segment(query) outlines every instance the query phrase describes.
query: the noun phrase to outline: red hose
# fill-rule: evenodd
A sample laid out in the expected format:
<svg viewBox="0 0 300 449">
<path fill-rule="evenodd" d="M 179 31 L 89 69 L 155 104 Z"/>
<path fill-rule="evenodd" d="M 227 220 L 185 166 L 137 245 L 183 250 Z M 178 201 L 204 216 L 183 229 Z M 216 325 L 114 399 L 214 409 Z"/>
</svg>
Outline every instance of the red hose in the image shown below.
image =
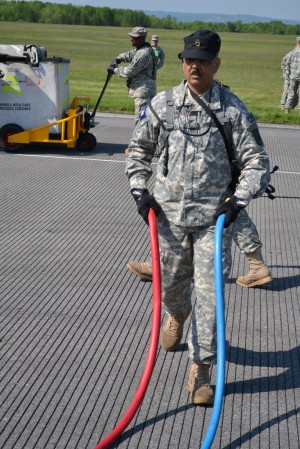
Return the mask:
<svg viewBox="0 0 300 449">
<path fill-rule="evenodd" d="M 152 302 L 152 325 L 148 353 L 143 374 L 140 381 L 138 388 L 132 401 L 124 416 L 111 433 L 100 442 L 98 444 L 94 449 L 108 449 L 122 434 L 133 418 L 142 401 L 146 391 L 154 368 L 159 337 L 161 314 L 161 285 L 160 264 L 158 239 L 156 217 L 154 212 L 151 208 L 148 216 L 150 236 L 150 242 L 152 262 L 152 291 L 153 295 Z"/>
</svg>

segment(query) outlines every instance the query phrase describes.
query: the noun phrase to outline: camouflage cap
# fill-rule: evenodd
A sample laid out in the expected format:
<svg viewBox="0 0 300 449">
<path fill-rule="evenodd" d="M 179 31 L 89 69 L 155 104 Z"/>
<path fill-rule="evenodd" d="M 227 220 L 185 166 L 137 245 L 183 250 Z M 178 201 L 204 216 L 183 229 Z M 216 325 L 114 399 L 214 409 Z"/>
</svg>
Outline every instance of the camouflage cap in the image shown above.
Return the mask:
<svg viewBox="0 0 300 449">
<path fill-rule="evenodd" d="M 132 31 L 129 33 L 128 34 L 132 37 L 146 37 L 147 35 L 148 30 L 146 28 L 142 27 L 134 27 Z"/>
<path fill-rule="evenodd" d="M 180 59 L 188 58 L 195 59 L 212 60 L 218 55 L 221 45 L 221 40 L 220 36 L 216 33 L 208 30 L 199 30 L 188 36 L 184 38 L 184 49 L 181 53 L 177 54 Z"/>
<path fill-rule="evenodd" d="M 154 41 L 158 41 L 158 36 L 156 35 L 152 35 L 152 36 L 151 40 Z"/>
</svg>

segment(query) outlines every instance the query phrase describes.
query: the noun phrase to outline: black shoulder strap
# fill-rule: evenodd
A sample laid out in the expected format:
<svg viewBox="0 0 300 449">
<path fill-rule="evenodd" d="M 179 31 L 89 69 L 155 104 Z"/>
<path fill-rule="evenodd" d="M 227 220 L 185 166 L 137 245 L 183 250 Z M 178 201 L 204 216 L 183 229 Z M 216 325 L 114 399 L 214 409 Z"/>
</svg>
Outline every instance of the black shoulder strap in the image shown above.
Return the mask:
<svg viewBox="0 0 300 449">
<path fill-rule="evenodd" d="M 223 138 L 227 152 L 231 167 L 232 176 L 232 180 L 228 186 L 228 188 L 234 193 L 237 185 L 240 173 L 240 169 L 238 167 L 238 163 L 235 157 L 233 149 L 231 144 L 226 134 L 223 126 L 217 117 L 211 109 L 208 104 L 203 101 L 200 97 L 190 90 L 191 94 L 194 99 L 207 113 L 215 122 Z M 265 191 L 268 197 L 273 200 L 276 197 L 272 194 L 275 193 L 275 189 L 270 183 Z M 273 173 L 279 168 L 276 165 L 271 173 Z"/>
<path fill-rule="evenodd" d="M 234 152 L 232 146 L 227 137 L 223 126 L 217 117 L 215 113 L 211 110 L 210 106 L 191 90 L 190 91 L 191 95 L 196 102 L 202 107 L 215 123 L 223 138 L 231 168 L 232 176 L 232 180 L 229 186 L 234 193 L 239 178 L 240 172 L 237 161 L 235 157 Z"/>
<path fill-rule="evenodd" d="M 158 121 L 163 129 L 163 132 L 161 138 L 161 150 L 164 146 L 163 167 L 163 175 L 166 177 L 168 173 L 169 149 L 168 137 L 170 133 L 174 128 L 174 112 L 173 91 L 173 87 L 165 91 L 166 99 L 166 120 L 165 124 L 154 109 L 150 101 L 148 105 L 152 113 Z"/>
</svg>

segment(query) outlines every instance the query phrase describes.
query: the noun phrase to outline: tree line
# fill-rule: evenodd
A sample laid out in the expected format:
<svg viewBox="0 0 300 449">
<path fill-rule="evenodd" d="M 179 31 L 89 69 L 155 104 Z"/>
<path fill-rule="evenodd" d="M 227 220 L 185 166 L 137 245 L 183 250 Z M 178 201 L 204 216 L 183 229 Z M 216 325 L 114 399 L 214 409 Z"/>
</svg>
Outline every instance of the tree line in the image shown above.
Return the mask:
<svg viewBox="0 0 300 449">
<path fill-rule="evenodd" d="M 219 32 L 253 33 L 258 34 L 300 35 L 300 24 L 291 25 L 278 21 L 244 23 L 240 21 L 223 23 L 194 21 L 195 22 L 179 22 L 176 18 L 169 16 L 163 18 L 159 18 L 153 15 L 148 15 L 141 11 L 126 9 L 113 9 L 108 7 L 78 6 L 70 4 L 60 4 L 37 1 L 8 0 L 0 1 L 0 21 L 43 23 L 80 25 L 101 26 L 133 27 L 138 24 L 147 28 L 152 28 L 193 31 L 194 29 L 209 28 Z"/>
</svg>

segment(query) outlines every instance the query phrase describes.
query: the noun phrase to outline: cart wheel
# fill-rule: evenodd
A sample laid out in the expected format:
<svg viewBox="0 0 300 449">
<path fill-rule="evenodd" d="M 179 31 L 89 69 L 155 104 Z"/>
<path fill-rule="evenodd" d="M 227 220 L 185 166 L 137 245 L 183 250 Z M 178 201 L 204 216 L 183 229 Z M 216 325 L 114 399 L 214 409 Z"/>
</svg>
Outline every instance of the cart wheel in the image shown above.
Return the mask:
<svg viewBox="0 0 300 449">
<path fill-rule="evenodd" d="M 87 132 L 85 133 L 80 133 L 77 142 L 77 148 L 82 151 L 89 151 L 93 149 L 96 145 L 97 143 L 96 137 L 91 133 Z"/>
<path fill-rule="evenodd" d="M 20 126 L 16 124 L 8 124 L 3 126 L 0 130 L 0 147 L 4 150 L 8 152 L 13 151 L 17 151 L 21 149 L 23 145 L 24 144 L 18 143 L 11 143 L 8 141 L 8 137 L 14 134 L 16 134 L 24 131 L 24 129 Z"/>
</svg>

